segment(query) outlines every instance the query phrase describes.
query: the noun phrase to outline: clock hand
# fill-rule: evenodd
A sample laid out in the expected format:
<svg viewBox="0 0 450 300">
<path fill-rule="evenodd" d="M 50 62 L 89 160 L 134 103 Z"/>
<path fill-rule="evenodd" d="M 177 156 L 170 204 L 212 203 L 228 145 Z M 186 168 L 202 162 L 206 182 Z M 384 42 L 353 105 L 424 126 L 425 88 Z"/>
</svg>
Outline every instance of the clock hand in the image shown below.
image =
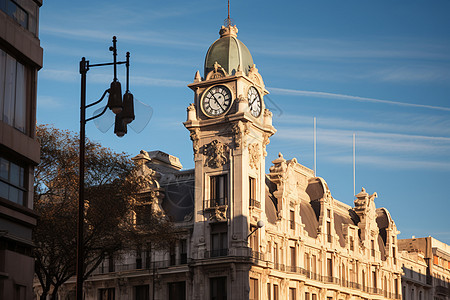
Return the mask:
<svg viewBox="0 0 450 300">
<path fill-rule="evenodd" d="M 224 112 L 225 110 L 221 104 L 217 99 L 213 93 L 213 97 L 216 102 L 220 107 Z"/>
</svg>

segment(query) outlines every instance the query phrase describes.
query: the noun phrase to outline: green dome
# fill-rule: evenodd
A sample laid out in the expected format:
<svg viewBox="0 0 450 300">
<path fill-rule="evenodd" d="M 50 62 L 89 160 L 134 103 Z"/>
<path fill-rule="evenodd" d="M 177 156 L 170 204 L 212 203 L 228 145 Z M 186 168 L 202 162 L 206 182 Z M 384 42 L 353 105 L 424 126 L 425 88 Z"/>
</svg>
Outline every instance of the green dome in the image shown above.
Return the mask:
<svg viewBox="0 0 450 300">
<path fill-rule="evenodd" d="M 253 65 L 253 59 L 247 47 L 240 41 L 236 38 L 237 30 L 236 26 L 230 26 L 226 27 L 222 26 L 220 33 L 221 37 L 212 44 L 209 48 L 205 59 L 204 74 L 205 78 L 210 71 L 214 70 L 214 63 L 217 62 L 223 68 L 224 68 L 229 75 L 234 75 L 240 65 L 240 70 L 244 72 L 247 76 L 250 69 Z"/>
</svg>

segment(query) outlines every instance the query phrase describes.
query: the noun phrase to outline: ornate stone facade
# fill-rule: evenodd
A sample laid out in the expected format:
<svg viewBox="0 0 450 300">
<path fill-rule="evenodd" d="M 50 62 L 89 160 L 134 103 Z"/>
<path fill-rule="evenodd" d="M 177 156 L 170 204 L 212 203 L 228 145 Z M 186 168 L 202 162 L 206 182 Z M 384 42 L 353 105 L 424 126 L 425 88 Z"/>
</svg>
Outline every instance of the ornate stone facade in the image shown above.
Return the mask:
<svg viewBox="0 0 450 300">
<path fill-rule="evenodd" d="M 286 160 L 280 152 L 266 175 L 266 147 L 276 130 L 272 125 L 272 114 L 265 106 L 264 97 L 268 92 L 247 48 L 237 38 L 237 27 L 221 28 L 221 38 L 209 48 L 205 65 L 204 79 L 197 72 L 193 83 L 188 86 L 194 91 L 194 103 L 188 107 L 185 126 L 189 131 L 193 146 L 195 169 L 183 171 L 177 158 L 161 152 L 142 152 L 133 159 L 141 166 L 145 192 L 152 191 L 163 215 L 172 219 L 185 235 L 170 250 L 145 253 L 125 252 L 120 262 L 106 261 L 86 282 L 86 299 L 98 299 L 99 295 L 114 295 L 115 299 L 193 299 L 197 300 L 222 299 L 278 299 L 328 300 L 385 299 L 400 299 L 402 268 L 398 253 L 397 228 L 387 208 L 376 208 L 376 193 L 370 194 L 363 189 L 354 199 L 354 207 L 336 200 L 324 179 L 316 176 L 312 170 L 301 164 L 294 158 Z M 246 98 L 249 88 L 256 89 L 258 97 Z M 205 101 L 204 96 L 213 86 L 218 91 Z M 70 280 L 62 290 L 69 291 L 74 282 Z M 226 102 L 229 107 L 220 109 Z"/>
</svg>

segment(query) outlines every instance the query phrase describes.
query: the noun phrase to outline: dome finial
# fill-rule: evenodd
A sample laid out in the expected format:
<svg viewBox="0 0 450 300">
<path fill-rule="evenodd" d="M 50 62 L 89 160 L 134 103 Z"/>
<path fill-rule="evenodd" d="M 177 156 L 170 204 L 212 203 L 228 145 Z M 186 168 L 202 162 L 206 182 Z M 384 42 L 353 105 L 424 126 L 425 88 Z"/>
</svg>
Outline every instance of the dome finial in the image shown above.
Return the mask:
<svg viewBox="0 0 450 300">
<path fill-rule="evenodd" d="M 230 1 L 228 0 L 228 15 L 227 19 L 224 20 L 224 26 L 226 27 L 230 27 L 234 25 L 233 22 L 233 21 L 230 17 Z"/>
</svg>

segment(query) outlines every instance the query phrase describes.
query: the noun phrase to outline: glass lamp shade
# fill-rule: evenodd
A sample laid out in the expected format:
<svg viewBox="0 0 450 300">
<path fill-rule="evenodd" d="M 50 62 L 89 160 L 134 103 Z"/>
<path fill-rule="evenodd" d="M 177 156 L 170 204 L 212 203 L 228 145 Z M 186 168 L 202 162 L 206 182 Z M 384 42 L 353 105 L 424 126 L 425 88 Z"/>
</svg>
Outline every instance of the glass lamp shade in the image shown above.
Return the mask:
<svg viewBox="0 0 450 300">
<path fill-rule="evenodd" d="M 133 94 L 127 91 L 124 95 L 123 98 L 123 109 L 121 113 L 123 122 L 127 124 L 131 123 L 135 118 L 134 109 L 134 99 Z"/>
<path fill-rule="evenodd" d="M 121 112 L 120 114 L 116 114 L 115 118 L 114 133 L 119 137 L 123 137 L 127 132 L 127 124 L 123 121 Z"/>
<path fill-rule="evenodd" d="M 123 107 L 122 101 L 121 86 L 120 82 L 118 81 L 113 81 L 110 86 L 108 102 L 108 108 L 112 110 L 114 112 L 113 113 L 117 114 L 121 112 Z"/>
</svg>

